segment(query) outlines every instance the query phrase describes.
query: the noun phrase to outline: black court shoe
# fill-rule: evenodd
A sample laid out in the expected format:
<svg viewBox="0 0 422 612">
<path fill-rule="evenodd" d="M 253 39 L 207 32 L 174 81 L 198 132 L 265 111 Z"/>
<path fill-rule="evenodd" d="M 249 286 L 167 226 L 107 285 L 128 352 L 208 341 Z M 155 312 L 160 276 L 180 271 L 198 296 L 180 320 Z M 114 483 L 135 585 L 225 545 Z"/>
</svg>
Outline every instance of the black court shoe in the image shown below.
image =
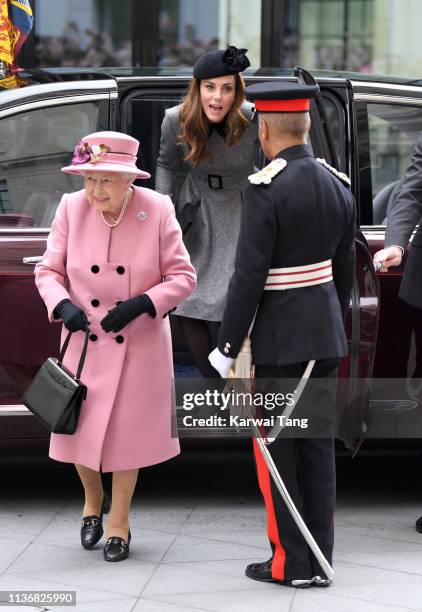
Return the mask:
<svg viewBox="0 0 422 612">
<path fill-rule="evenodd" d="M 104 552 L 104 558 L 106 561 L 115 562 L 123 560 L 127 558 L 129 554 L 129 546 L 131 539 L 131 533 L 129 529 L 127 541 L 122 538 L 116 536 L 112 536 L 108 538 L 104 547 L 103 554 Z"/>
<path fill-rule="evenodd" d="M 417 532 L 422 533 L 422 516 L 416 521 L 415 528 Z"/>
<path fill-rule="evenodd" d="M 103 500 L 99 517 L 95 515 L 89 516 L 84 516 L 82 519 L 80 534 L 82 546 L 86 549 L 90 549 L 96 545 L 96 544 L 101 538 L 104 532 L 102 522 L 103 524 L 103 515 L 109 513 L 111 502 L 109 496 L 104 492 Z"/>
<path fill-rule="evenodd" d="M 278 580 L 272 577 L 271 566 L 272 568 L 272 558 L 264 562 L 251 564 L 247 566 L 245 572 L 246 576 L 252 579 L 263 582 L 271 582 L 290 587 L 299 588 L 309 588 L 312 581 L 307 579 L 287 580 Z"/>
</svg>

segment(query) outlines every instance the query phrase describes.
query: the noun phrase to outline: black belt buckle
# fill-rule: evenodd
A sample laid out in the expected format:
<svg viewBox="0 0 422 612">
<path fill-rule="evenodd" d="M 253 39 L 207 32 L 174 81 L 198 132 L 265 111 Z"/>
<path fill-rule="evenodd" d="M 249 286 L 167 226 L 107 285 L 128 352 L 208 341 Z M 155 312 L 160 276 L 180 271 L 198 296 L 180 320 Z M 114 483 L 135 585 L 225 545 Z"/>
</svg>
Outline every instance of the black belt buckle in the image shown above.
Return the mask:
<svg viewBox="0 0 422 612">
<path fill-rule="evenodd" d="M 208 174 L 208 185 L 210 189 L 222 189 L 223 187 L 222 176 L 220 175 L 212 174 Z M 216 185 L 214 179 L 218 180 Z"/>
</svg>

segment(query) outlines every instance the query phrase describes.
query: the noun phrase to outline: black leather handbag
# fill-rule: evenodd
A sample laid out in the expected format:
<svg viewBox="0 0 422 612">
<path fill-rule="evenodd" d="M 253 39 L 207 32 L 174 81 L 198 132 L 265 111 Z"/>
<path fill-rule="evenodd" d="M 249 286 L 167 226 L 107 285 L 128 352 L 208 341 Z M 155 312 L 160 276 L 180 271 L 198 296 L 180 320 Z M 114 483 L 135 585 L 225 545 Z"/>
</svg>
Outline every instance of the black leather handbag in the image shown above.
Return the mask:
<svg viewBox="0 0 422 612">
<path fill-rule="evenodd" d="M 62 364 L 72 333 L 69 332 L 64 342 L 58 359 L 50 357 L 45 361 L 22 398 L 23 403 L 50 432 L 70 435 L 75 433 L 82 405 L 87 396 L 87 387 L 80 382 L 80 378 L 86 357 L 89 337 L 89 328 L 85 333 L 85 340 L 76 375 L 68 371 Z"/>
</svg>

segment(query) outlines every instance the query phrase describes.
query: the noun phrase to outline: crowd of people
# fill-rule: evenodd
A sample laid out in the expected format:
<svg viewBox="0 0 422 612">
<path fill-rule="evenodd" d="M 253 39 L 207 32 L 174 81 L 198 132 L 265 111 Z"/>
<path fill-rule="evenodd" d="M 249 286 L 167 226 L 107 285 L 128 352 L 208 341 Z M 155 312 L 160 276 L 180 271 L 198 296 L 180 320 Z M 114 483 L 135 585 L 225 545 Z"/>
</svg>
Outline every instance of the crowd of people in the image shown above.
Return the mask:
<svg viewBox="0 0 422 612">
<path fill-rule="evenodd" d="M 132 66 L 132 44 L 130 39 L 124 39 L 115 44 L 107 31 L 100 32 L 93 28 L 89 28 L 82 32 L 77 22 L 68 22 L 60 35 L 38 37 L 36 48 L 37 64 L 44 67 L 54 67 L 58 66 L 71 67 L 89 67 Z"/>
<path fill-rule="evenodd" d="M 132 42 L 128 37 L 115 42 L 109 32 L 88 28 L 82 32 L 77 22 L 68 22 L 60 35 L 48 36 L 39 36 L 36 46 L 37 64 L 44 67 L 63 66 L 99 67 L 132 66 Z M 170 27 L 160 22 L 160 26 L 157 65 L 161 67 L 175 67 L 192 66 L 205 53 L 218 48 L 218 38 L 200 39 L 195 33 L 193 29 L 188 27 L 188 34 L 182 43 L 179 39 L 177 33 L 173 32 L 174 26 Z M 330 70 L 346 70 L 364 72 L 371 72 L 371 52 L 367 45 L 351 43 L 346 58 L 344 54 L 344 42 L 340 40 L 329 45 L 314 45 L 314 58 L 306 62 L 315 69 Z M 280 67 L 291 67 L 301 63 L 298 37 L 289 31 L 284 38 L 280 58 Z"/>
</svg>

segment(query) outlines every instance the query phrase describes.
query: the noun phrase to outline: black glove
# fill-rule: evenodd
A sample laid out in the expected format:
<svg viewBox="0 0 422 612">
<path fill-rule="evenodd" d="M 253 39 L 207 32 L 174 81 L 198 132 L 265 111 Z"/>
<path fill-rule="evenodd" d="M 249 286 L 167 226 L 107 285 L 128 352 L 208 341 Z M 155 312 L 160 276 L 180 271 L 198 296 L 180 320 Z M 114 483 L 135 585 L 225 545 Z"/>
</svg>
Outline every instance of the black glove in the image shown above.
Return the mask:
<svg viewBox="0 0 422 612">
<path fill-rule="evenodd" d="M 147 313 L 153 317 L 157 316 L 154 305 L 149 296 L 145 295 L 140 296 L 123 301 L 117 306 L 108 312 L 108 314 L 101 320 L 101 326 L 105 332 L 119 332 L 129 323 L 134 319 L 142 314 Z"/>
<path fill-rule="evenodd" d="M 63 300 L 54 308 L 54 316 L 63 320 L 64 325 L 69 331 L 74 332 L 81 330 L 85 331 L 89 323 L 89 322 L 83 310 L 76 306 L 69 300 Z"/>
</svg>

